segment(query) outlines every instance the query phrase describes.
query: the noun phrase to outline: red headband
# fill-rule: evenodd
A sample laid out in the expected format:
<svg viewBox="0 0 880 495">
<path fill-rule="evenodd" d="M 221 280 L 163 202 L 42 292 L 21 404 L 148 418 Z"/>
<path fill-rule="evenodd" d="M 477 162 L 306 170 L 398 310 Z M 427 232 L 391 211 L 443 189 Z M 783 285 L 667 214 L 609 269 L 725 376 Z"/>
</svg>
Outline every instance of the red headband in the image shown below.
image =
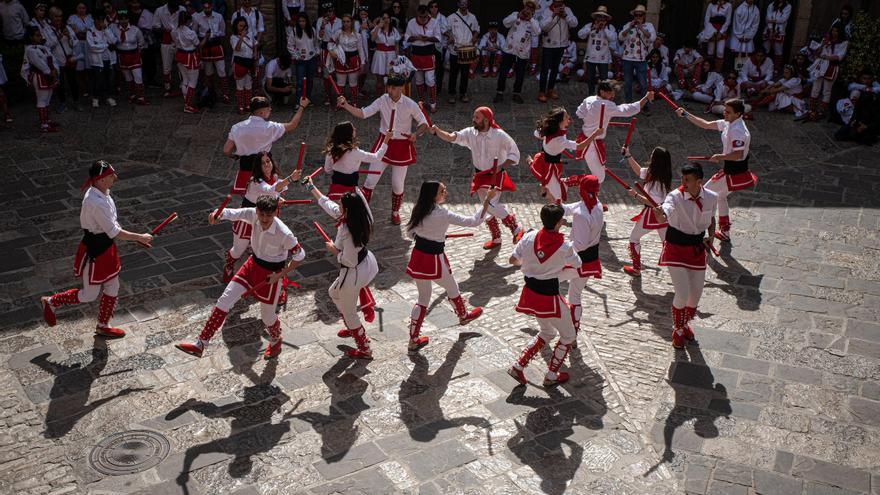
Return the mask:
<svg viewBox="0 0 880 495">
<path fill-rule="evenodd" d="M 483 106 L 477 108 L 476 111 L 483 115 L 489 122 L 489 126 L 492 128 L 501 129 L 501 127 L 495 122 L 494 117 L 493 111 L 488 107 Z"/>
<path fill-rule="evenodd" d="M 596 195 L 600 188 L 600 184 L 597 178 L 593 175 L 586 175 L 581 178 L 579 185 L 579 192 L 582 199 L 591 213 L 593 207 L 596 205 L 598 200 Z"/>
<path fill-rule="evenodd" d="M 99 180 L 109 176 L 115 173 L 115 169 L 108 163 L 102 166 L 101 170 L 97 176 L 87 178 L 81 186 L 81 191 L 85 191 L 87 188 L 92 186 Z"/>
</svg>

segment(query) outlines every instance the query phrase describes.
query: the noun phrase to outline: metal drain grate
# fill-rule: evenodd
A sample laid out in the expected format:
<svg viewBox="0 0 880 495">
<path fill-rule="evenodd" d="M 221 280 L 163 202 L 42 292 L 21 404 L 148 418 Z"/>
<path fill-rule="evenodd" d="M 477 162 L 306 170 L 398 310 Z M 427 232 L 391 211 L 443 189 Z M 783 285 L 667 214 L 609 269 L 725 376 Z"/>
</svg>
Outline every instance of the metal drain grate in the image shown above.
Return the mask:
<svg viewBox="0 0 880 495">
<path fill-rule="evenodd" d="M 99 442 L 92 450 L 89 456 L 89 464 L 97 471 L 106 475 L 122 475 L 131 474 L 147 470 L 159 464 L 169 454 L 170 444 L 167 438 L 160 433 L 150 430 L 129 430 L 111 435 Z"/>
</svg>

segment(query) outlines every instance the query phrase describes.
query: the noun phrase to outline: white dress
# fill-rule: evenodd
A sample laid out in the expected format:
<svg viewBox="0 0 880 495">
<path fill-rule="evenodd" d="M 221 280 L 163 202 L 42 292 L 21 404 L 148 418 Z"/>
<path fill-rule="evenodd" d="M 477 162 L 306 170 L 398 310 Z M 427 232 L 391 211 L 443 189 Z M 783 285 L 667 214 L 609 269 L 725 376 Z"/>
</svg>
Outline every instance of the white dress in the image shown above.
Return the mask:
<svg viewBox="0 0 880 495">
<path fill-rule="evenodd" d="M 374 52 L 370 70 L 373 74 L 380 75 L 386 75 L 390 61 L 394 60 L 397 56 L 397 52 L 394 48 L 398 43 L 400 39 L 400 33 L 392 27 L 387 35 L 383 30 L 378 30 L 376 38 L 376 48 Z"/>
</svg>

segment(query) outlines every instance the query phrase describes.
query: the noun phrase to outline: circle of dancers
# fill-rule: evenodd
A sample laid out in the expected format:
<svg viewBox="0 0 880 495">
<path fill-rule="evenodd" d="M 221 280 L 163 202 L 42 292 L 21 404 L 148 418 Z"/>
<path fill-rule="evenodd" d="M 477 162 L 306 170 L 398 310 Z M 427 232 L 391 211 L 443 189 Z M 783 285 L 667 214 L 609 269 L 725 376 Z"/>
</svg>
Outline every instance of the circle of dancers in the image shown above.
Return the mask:
<svg viewBox="0 0 880 495">
<path fill-rule="evenodd" d="M 444 249 L 450 239 L 474 235 L 450 228 L 476 228 L 485 223 L 491 236 L 482 248 L 497 251 L 503 244 L 501 224 L 510 231 L 512 251 L 507 261 L 521 270 L 524 282 L 514 311 L 535 317 L 539 329 L 507 371 L 518 384 L 527 384 L 525 368 L 544 346 L 553 346 L 542 384 L 548 388 L 570 380 L 564 363 L 581 330 L 582 292 L 591 279 L 601 279 L 600 240 L 605 220 L 601 189 L 609 177 L 638 202 L 628 246 L 631 263 L 622 268 L 630 277 L 642 276 L 641 240 L 655 230 L 663 243 L 658 265 L 666 268 L 673 287 L 671 345 L 681 350 L 696 338 L 692 325 L 704 286 L 707 257 L 717 253 L 713 241 L 731 242 L 731 225 L 728 202 L 730 193 L 755 186 L 757 178 L 749 170 L 750 133 L 742 118 L 746 110 L 741 99 L 724 101 L 721 120 L 708 121 L 692 114 L 661 93 L 650 91 L 635 103 L 615 104 L 615 88 L 609 81 L 597 81 L 595 95 L 585 98 L 573 114 L 582 124 L 576 139 L 568 138 L 573 117 L 562 107 L 552 108 L 535 123 L 534 140 L 537 152 L 524 159 L 547 203 L 540 207 L 540 224 L 527 232 L 501 199 L 518 191 L 507 170 L 523 162 L 518 144 L 504 129 L 488 106 L 475 108 L 470 126 L 450 131 L 431 123 L 429 114 L 435 94 L 426 105 L 402 94 L 411 71 L 423 71 L 425 59 L 414 65 L 402 60 L 390 68 L 382 96 L 363 108 L 339 94 L 336 104 L 357 119 L 379 116 L 379 134 L 369 151 L 362 149 L 356 127 L 348 120 L 333 126 L 322 149 L 324 164 L 312 173 L 302 169 L 306 143 L 301 143 L 296 168 L 285 176 L 272 156 L 272 144 L 296 129 L 310 101 L 303 93 L 296 113 L 288 123 L 271 121 L 272 104 L 266 97 L 253 97 L 244 103 L 251 116 L 231 127 L 223 152 L 239 164 L 230 193 L 207 217 L 207 223 L 231 222 L 232 242 L 221 270 L 226 286 L 194 341 L 177 343 L 178 350 L 201 358 L 237 301 L 251 297 L 260 303 L 260 314 L 269 337 L 264 359 L 277 359 L 282 351 L 282 326 L 276 310 L 296 285 L 287 278 L 309 255 L 280 212 L 315 201 L 336 228 L 331 238 L 319 222 L 312 223 L 339 266 L 339 274 L 327 289 L 344 325 L 337 337 L 354 340 L 346 358 L 365 360 L 374 358 L 370 338 L 377 304 L 369 288 L 380 268 L 370 248 L 376 220 L 370 207 L 376 185 L 390 166 L 392 225 L 399 225 L 414 244 L 405 270 L 419 290 L 410 315 L 407 352 L 416 353 L 430 343 L 422 329 L 435 283 L 443 288 L 461 326 L 480 318 L 485 310 L 466 304 Z M 45 322 L 53 327 L 58 307 L 94 301 L 101 295 L 95 333 L 107 338 L 124 338 L 124 330 L 110 326 L 119 291 L 120 261 L 116 241 L 135 241 L 147 247 L 160 238 L 160 231 L 177 217 L 174 213 L 146 234 L 128 231 L 120 224 L 111 190 L 118 178 L 116 168 L 106 161 L 95 162 L 88 170 L 80 216 L 83 235 L 74 260 L 74 276 L 82 278 L 82 286 L 41 298 Z M 417 164 L 415 141 L 426 134 L 470 150 L 473 172 L 468 192 L 479 199 L 479 207 L 471 214 L 458 214 L 445 207 L 449 186 L 437 180 L 423 181 L 408 220 L 400 215 L 408 167 Z M 673 185 L 674 169 L 668 149 L 654 147 L 644 166 L 631 154 L 630 145 L 640 111 L 659 94 L 683 122 L 721 134 L 719 153 L 690 157 L 680 171 L 680 186 Z M 620 158 L 639 179 L 632 185 L 607 168 L 606 134 L 609 127 L 623 127 L 627 133 Z M 563 157 L 583 164 L 583 174 L 563 177 Z M 719 170 L 710 177 L 701 163 L 720 164 Z M 242 196 L 240 207 L 227 207 L 234 195 Z M 287 200 L 283 195 L 298 193 L 308 198 Z M 561 294 L 560 282 L 568 282 L 567 298 Z M 330 179 L 322 192 L 321 174 Z M 562 229 L 567 217 L 571 225 L 567 233 Z"/>
</svg>

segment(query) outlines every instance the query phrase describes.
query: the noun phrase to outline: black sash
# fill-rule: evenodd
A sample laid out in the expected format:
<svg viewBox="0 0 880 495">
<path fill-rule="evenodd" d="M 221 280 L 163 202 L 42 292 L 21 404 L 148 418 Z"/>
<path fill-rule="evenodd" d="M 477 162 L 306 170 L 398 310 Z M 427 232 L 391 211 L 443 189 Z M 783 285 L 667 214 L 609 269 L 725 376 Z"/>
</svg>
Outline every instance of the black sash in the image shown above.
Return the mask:
<svg viewBox="0 0 880 495">
<path fill-rule="evenodd" d="M 86 247 L 88 258 L 93 261 L 102 254 L 114 244 L 114 240 L 105 233 L 94 234 L 87 230 L 83 229 L 84 234 L 82 240 Z"/>
<path fill-rule="evenodd" d="M 546 152 L 544 152 L 543 158 L 546 163 L 561 163 L 561 154 L 553 155 L 549 154 Z"/>
<path fill-rule="evenodd" d="M 244 196 L 242 196 L 241 207 L 243 208 L 254 207 L 257 205 L 256 204 L 249 200 Z"/>
<path fill-rule="evenodd" d="M 178 48 L 177 51 L 178 52 L 188 54 L 197 52 L 196 51 L 195 49 L 189 50 L 181 48 Z"/>
<path fill-rule="evenodd" d="M 346 57 L 346 61 L 350 58 L 359 56 L 359 52 L 357 51 L 344 51 L 345 57 Z"/>
<path fill-rule="evenodd" d="M 252 254 L 253 261 L 259 266 L 265 269 L 269 270 L 273 272 L 277 272 L 283 269 L 286 264 L 286 261 L 272 262 L 263 260 Z"/>
<path fill-rule="evenodd" d="M 323 50 L 327 50 L 329 45 L 330 44 L 326 41 L 320 41 L 320 48 Z"/>
<path fill-rule="evenodd" d="M 206 46 L 218 46 L 222 45 L 223 39 L 222 37 L 210 37 L 206 42 Z"/>
<path fill-rule="evenodd" d="M 259 154 L 253 154 L 251 155 L 245 155 L 239 157 L 239 164 L 240 170 L 249 171 L 253 171 L 255 167 L 261 166 L 261 158 Z M 270 158 L 272 153 L 269 153 Z"/>
<path fill-rule="evenodd" d="M 744 159 L 739 161 L 726 160 L 725 159 L 723 169 L 726 175 L 734 175 L 749 171 L 748 160 L 749 162 L 748 156 Z"/>
<path fill-rule="evenodd" d="M 726 17 L 723 15 L 713 15 L 715 16 L 711 16 L 709 20 L 710 24 L 719 24 L 723 25 L 726 21 Z"/>
<path fill-rule="evenodd" d="M 597 244 L 578 252 L 578 254 L 583 264 L 584 263 L 588 263 L 597 260 L 599 257 L 599 244 Z"/>
<path fill-rule="evenodd" d="M 117 54 L 130 54 L 137 53 L 140 51 L 137 49 L 121 49 L 117 48 L 116 50 Z"/>
<path fill-rule="evenodd" d="M 412 55 L 427 56 L 434 56 L 434 44 L 424 45 L 423 46 L 417 45 L 410 45 Z"/>
<path fill-rule="evenodd" d="M 427 239 L 419 236 L 415 236 L 415 249 L 427 254 L 437 255 L 438 254 L 443 254 L 445 250 L 445 242 L 440 242 Z"/>
<path fill-rule="evenodd" d="M 525 276 L 524 278 L 526 287 L 527 287 L 534 292 L 542 295 L 551 296 L 557 296 L 560 294 L 559 289 L 559 282 L 558 278 L 554 278 L 543 280 Z"/>
<path fill-rule="evenodd" d="M 238 56 L 233 56 L 233 63 L 244 67 L 248 69 L 253 69 L 255 61 L 253 58 L 249 58 Z"/>
<path fill-rule="evenodd" d="M 359 173 L 355 172 L 348 174 L 337 171 L 333 171 L 331 178 L 331 183 L 346 186 L 357 186 L 359 178 Z"/>
<path fill-rule="evenodd" d="M 669 225 L 667 229 L 665 241 L 672 244 L 690 246 L 703 245 L 704 232 L 694 235 L 684 233 L 670 225 Z"/>
</svg>

